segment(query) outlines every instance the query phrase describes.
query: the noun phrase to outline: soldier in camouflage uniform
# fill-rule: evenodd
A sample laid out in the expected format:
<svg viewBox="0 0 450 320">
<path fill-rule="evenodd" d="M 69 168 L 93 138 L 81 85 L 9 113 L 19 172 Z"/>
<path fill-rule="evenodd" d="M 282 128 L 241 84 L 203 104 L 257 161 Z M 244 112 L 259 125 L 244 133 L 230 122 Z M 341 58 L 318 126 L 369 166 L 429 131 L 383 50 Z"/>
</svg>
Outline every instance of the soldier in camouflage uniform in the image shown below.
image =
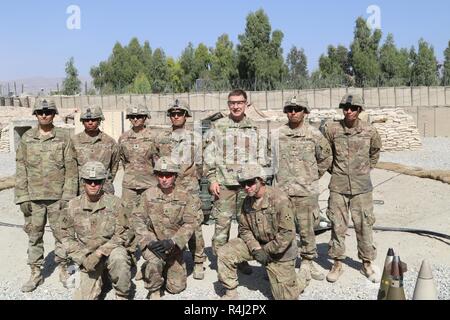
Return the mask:
<svg viewBox="0 0 450 320">
<path fill-rule="evenodd" d="M 43 237 L 47 218 L 55 238 L 55 260 L 60 266 L 60 279 L 64 286 L 68 277 L 67 268 L 68 259 L 65 251 L 57 236 L 59 229 L 58 221 L 60 210 L 64 208 L 69 200 L 75 197 L 77 192 L 78 175 L 75 158 L 75 152 L 68 132 L 63 129 L 54 127 L 53 120 L 58 111 L 54 102 L 39 99 L 34 107 L 32 114 L 36 116 L 39 124 L 37 128 L 29 130 L 22 136 L 16 155 L 16 172 L 15 203 L 19 204 L 25 219 L 24 230 L 29 237 L 28 246 L 28 263 L 31 268 L 31 277 L 22 287 L 22 292 L 31 292 L 44 281 L 41 271 L 44 260 L 44 250 Z"/>
<path fill-rule="evenodd" d="M 181 171 L 177 178 L 178 184 L 193 194 L 199 194 L 199 183 L 202 173 L 202 157 L 201 150 L 202 136 L 185 128 L 187 118 L 192 116 L 189 106 L 184 102 L 177 99 L 174 103 L 170 105 L 167 111 L 167 115 L 170 119 L 172 124 L 172 130 L 163 130 L 156 136 L 155 140 L 157 151 L 157 155 L 160 157 L 164 156 L 169 157 L 174 161 L 180 165 Z M 204 278 L 204 262 L 206 258 L 204 251 L 205 245 L 202 230 L 202 223 L 200 223 L 196 229 L 193 236 L 188 243 L 189 249 L 193 255 L 194 265 L 193 278 L 200 280 Z M 203 212 L 199 220 L 204 221 Z"/>
<path fill-rule="evenodd" d="M 244 261 L 256 260 L 264 266 L 268 275 L 273 298 L 277 300 L 291 300 L 298 299 L 300 292 L 295 270 L 295 266 L 298 250 L 295 240 L 295 227 L 294 216 L 289 199 L 281 189 L 264 185 L 265 174 L 259 165 L 245 165 L 239 175 L 239 181 L 247 195 L 243 203 L 239 220 L 238 238 L 231 240 L 226 244 L 218 249 L 218 279 L 226 289 L 226 293 L 223 299 L 238 299 L 237 290 L 238 282 L 236 265 Z"/>
<path fill-rule="evenodd" d="M 219 248 L 227 243 L 229 239 L 232 218 L 237 215 L 245 195 L 237 180 L 237 173 L 245 162 L 267 164 L 261 155 L 267 148 L 266 140 L 262 139 L 254 122 L 245 115 L 245 110 L 248 105 L 246 92 L 238 89 L 231 92 L 228 97 L 229 116 L 221 119 L 212 124 L 211 129 L 207 135 L 204 156 L 205 167 L 204 171 L 210 183 L 210 191 L 216 198 L 213 209 L 213 216 L 215 220 L 215 229 L 212 241 L 213 252 L 216 253 Z M 245 274 L 251 274 L 251 269 L 245 260 L 238 268 Z"/>
<path fill-rule="evenodd" d="M 317 257 L 317 252 L 314 229 L 320 221 L 320 211 L 318 202 L 319 190 L 319 180 L 332 164 L 332 153 L 331 148 L 327 140 L 320 131 L 309 125 L 305 118 L 309 111 L 307 98 L 294 96 L 285 103 L 284 110 L 288 118 L 288 123 L 279 129 L 278 134 L 279 142 L 274 154 L 277 165 L 275 176 L 276 185 L 288 195 L 292 203 L 296 219 L 297 230 L 299 231 L 301 240 L 300 253 L 302 260 L 300 272 L 308 282 L 311 278 L 321 281 L 326 277 L 313 265 L 313 259 Z"/>
<path fill-rule="evenodd" d="M 99 128 L 101 121 L 105 119 L 102 111 L 99 106 L 88 106 L 83 109 L 81 113 L 80 120 L 86 129 L 84 131 L 71 138 L 76 151 L 76 157 L 78 166 L 78 170 L 86 163 L 89 161 L 99 161 L 104 165 L 108 172 L 108 177 L 104 186 L 104 191 L 107 193 L 114 194 L 114 189 L 113 182 L 119 167 L 120 156 L 118 145 L 113 138 L 102 132 Z M 85 191 L 80 181 L 79 186 L 79 194 Z"/>
<path fill-rule="evenodd" d="M 376 258 L 376 248 L 373 242 L 372 227 L 375 222 L 375 217 L 373 212 L 372 187 L 370 172 L 378 162 L 382 145 L 380 137 L 376 129 L 370 124 L 361 120 L 358 116 L 364 108 L 364 103 L 362 97 L 356 94 L 347 94 L 343 98 L 339 106 L 343 111 L 345 118 L 339 122 L 327 123 L 324 134 L 331 144 L 333 153 L 333 161 L 331 171 L 331 180 L 329 185 L 330 193 L 327 215 L 332 223 L 332 234 L 329 246 L 329 254 L 334 260 L 334 264 L 327 276 L 328 282 L 335 282 L 343 272 L 342 262 L 345 258 L 345 235 L 348 227 L 350 210 L 355 229 L 358 249 L 358 256 L 363 262 L 361 273 L 374 282 L 378 281 L 371 264 Z"/>
<path fill-rule="evenodd" d="M 133 212 L 132 219 L 132 224 L 135 230 L 142 255 L 146 261 L 142 267 L 145 288 L 149 290 L 148 299 L 159 299 L 164 285 L 166 290 L 172 294 L 180 293 L 186 288 L 187 280 L 186 265 L 183 257 L 183 253 L 186 245 L 200 221 L 201 202 L 199 198 L 186 190 L 181 186 L 176 186 L 175 181 L 181 168 L 167 157 L 162 157 L 155 164 L 154 171 L 158 181 L 158 186 L 149 188 L 143 195 L 139 205 Z"/>
<path fill-rule="evenodd" d="M 116 299 L 129 299 L 131 284 L 131 261 L 124 244 L 127 239 L 128 222 L 126 213 L 128 209 L 118 197 L 103 192 L 103 185 L 107 178 L 107 172 L 102 162 L 90 161 L 82 166 L 80 173 L 85 193 L 70 201 L 66 212 L 62 218 L 62 240 L 67 251 L 72 260 L 80 267 L 80 282 L 74 293 L 74 299 L 81 300 L 97 300 L 102 292 L 103 282 L 102 276 L 107 273 L 116 292 Z"/>
</svg>

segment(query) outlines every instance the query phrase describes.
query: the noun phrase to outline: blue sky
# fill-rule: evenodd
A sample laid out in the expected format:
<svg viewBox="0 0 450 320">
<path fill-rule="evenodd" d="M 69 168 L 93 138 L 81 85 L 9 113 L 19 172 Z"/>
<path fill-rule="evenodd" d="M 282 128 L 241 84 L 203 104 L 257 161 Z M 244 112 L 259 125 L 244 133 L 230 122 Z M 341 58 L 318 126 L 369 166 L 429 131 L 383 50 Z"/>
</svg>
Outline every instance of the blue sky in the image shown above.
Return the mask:
<svg viewBox="0 0 450 320">
<path fill-rule="evenodd" d="M 214 46 L 217 39 L 222 33 L 227 33 L 236 45 L 238 36 L 245 31 L 245 19 L 248 13 L 263 8 L 269 16 L 273 29 L 281 29 L 284 33 L 283 49 L 286 54 L 293 45 L 304 48 L 309 60 L 310 71 L 317 67 L 318 59 L 330 44 L 343 44 L 347 46 L 352 42 L 355 19 L 359 16 L 370 17 L 366 11 L 369 5 L 378 5 L 381 10 L 381 28 L 384 39 L 388 32 L 393 33 L 397 46 L 411 48 L 422 37 L 434 46 L 437 57 L 440 61 L 450 38 L 450 2 L 445 0 L 413 1 L 400 0 L 392 1 L 379 0 L 361 1 L 352 0 L 339 2 L 330 0 L 300 1 L 248 0 L 208 1 L 204 0 L 192 1 L 146 1 L 130 0 L 126 1 L 86 0 L 33 1 L 17 0 L 1 4 L 0 33 L 2 44 L 0 51 L 0 80 L 9 80 L 36 76 L 53 77 L 64 76 L 64 64 L 73 55 L 81 76 L 88 76 L 90 68 L 108 57 L 116 41 L 127 44 L 134 35 L 142 42 L 149 39 L 152 48 L 162 47 L 169 56 L 178 57 L 190 40 L 196 45 L 203 41 L 208 47 Z M 81 8 L 81 30 L 68 30 L 65 23 L 69 16 L 65 10 L 73 3 Z"/>
</svg>

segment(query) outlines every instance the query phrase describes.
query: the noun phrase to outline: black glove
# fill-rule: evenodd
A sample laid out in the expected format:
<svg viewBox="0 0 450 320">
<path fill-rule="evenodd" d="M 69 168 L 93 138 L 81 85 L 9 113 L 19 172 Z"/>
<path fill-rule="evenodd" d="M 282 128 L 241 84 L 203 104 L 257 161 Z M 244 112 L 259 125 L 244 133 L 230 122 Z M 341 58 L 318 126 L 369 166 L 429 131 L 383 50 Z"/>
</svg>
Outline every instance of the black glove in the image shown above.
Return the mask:
<svg viewBox="0 0 450 320">
<path fill-rule="evenodd" d="M 175 245 L 173 241 L 169 239 L 164 239 L 166 240 L 155 241 L 149 244 L 148 248 L 156 255 L 162 259 L 165 260 L 170 252 L 174 246 Z"/>
<path fill-rule="evenodd" d="M 20 208 L 23 213 L 28 216 L 29 214 L 30 216 L 32 212 L 31 201 L 28 201 L 24 202 L 20 204 Z"/>
<path fill-rule="evenodd" d="M 253 251 L 253 256 L 257 262 L 258 261 L 261 265 L 265 266 L 271 261 L 270 257 L 263 249 L 260 249 Z"/>
</svg>

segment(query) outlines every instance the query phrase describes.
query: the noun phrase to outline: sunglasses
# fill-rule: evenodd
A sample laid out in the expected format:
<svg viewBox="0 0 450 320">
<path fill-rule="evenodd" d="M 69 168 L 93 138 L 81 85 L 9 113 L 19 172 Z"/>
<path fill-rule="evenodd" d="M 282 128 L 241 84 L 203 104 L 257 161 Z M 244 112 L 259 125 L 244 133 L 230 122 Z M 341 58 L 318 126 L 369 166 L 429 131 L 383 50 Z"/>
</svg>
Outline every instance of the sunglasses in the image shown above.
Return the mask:
<svg viewBox="0 0 450 320">
<path fill-rule="evenodd" d="M 97 186 L 100 185 L 104 183 L 104 180 L 96 180 L 84 179 L 84 182 L 89 185 L 95 184 L 93 185 Z"/>
<path fill-rule="evenodd" d="M 182 117 L 186 115 L 186 112 L 184 111 L 176 111 L 174 112 L 170 112 L 170 117 Z"/>
<path fill-rule="evenodd" d="M 292 112 L 298 113 L 302 112 L 306 109 L 305 108 L 297 106 L 288 106 L 290 107 L 286 107 L 286 109 L 285 109 L 287 113 L 294 113 Z"/>
<path fill-rule="evenodd" d="M 128 119 L 143 119 L 147 116 L 143 115 L 130 115 L 129 114 Z"/>
<path fill-rule="evenodd" d="M 47 115 L 54 115 L 55 113 L 55 111 L 49 110 L 38 110 L 37 109 L 36 114 L 40 116 Z"/>
<path fill-rule="evenodd" d="M 99 118 L 92 119 L 92 118 L 90 119 L 83 119 L 82 121 L 83 123 L 87 122 L 85 123 L 92 122 L 98 122 L 102 120 Z"/>
<path fill-rule="evenodd" d="M 249 187 L 251 187 L 256 184 L 257 178 L 255 178 L 253 179 L 247 180 L 240 182 L 239 183 L 242 188 Z"/>
<path fill-rule="evenodd" d="M 345 111 L 352 110 L 350 111 L 354 112 L 358 111 L 360 107 L 356 106 L 347 106 L 347 105 L 343 107 L 343 110 Z"/>
<path fill-rule="evenodd" d="M 158 172 L 157 175 L 158 177 L 163 178 L 170 178 L 176 175 L 175 173 L 163 172 Z"/>
</svg>

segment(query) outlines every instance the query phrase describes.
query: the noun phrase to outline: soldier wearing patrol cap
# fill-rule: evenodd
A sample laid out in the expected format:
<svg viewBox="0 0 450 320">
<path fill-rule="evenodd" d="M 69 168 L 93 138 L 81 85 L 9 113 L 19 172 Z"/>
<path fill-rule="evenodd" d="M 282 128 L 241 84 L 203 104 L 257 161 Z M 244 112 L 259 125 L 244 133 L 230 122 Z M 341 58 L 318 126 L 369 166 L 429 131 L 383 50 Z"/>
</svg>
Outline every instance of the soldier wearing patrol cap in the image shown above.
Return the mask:
<svg viewBox="0 0 450 320">
<path fill-rule="evenodd" d="M 187 283 L 186 265 L 183 256 L 185 247 L 199 223 L 199 213 L 201 209 L 201 202 L 199 198 L 184 188 L 176 185 L 177 176 L 180 172 L 180 166 L 167 157 L 162 157 L 155 164 L 154 171 L 158 181 L 158 187 L 151 187 L 145 191 L 137 208 L 133 211 L 132 224 L 136 233 L 143 258 L 146 260 L 142 267 L 142 271 L 145 288 L 149 291 L 148 299 L 159 299 L 164 289 L 173 295 L 185 290 Z"/>
<path fill-rule="evenodd" d="M 365 107 L 363 99 L 359 94 L 345 94 L 338 108 L 343 109 L 344 120 L 326 124 L 324 134 L 329 141 L 333 152 L 333 161 L 331 169 L 331 179 L 329 185 L 330 193 L 327 214 L 332 224 L 333 230 L 329 244 L 329 254 L 334 260 L 334 264 L 327 276 L 328 282 L 336 282 L 343 272 L 342 262 L 345 258 L 345 236 L 349 221 L 349 210 L 354 224 L 357 239 L 358 257 L 364 262 L 360 272 L 374 283 L 379 281 L 372 267 L 372 262 L 376 257 L 376 248 L 373 242 L 372 227 L 375 221 L 373 206 L 372 192 L 373 188 L 370 176 L 370 172 L 378 162 L 382 145 L 380 137 L 375 127 L 359 118 L 359 114 Z"/>
<path fill-rule="evenodd" d="M 102 120 L 105 120 L 101 107 L 97 106 L 88 106 L 83 108 L 80 116 L 80 120 L 83 124 L 85 130 L 71 138 L 75 147 L 78 169 L 80 170 L 83 165 L 89 161 L 99 161 L 104 165 L 108 172 L 108 177 L 105 183 L 104 191 L 111 194 L 114 194 L 113 182 L 118 170 L 120 160 L 119 147 L 114 139 L 99 129 Z M 84 192 L 81 183 L 79 185 L 79 193 Z"/>
<path fill-rule="evenodd" d="M 169 157 L 180 165 L 180 173 L 177 180 L 180 185 L 194 194 L 199 194 L 199 181 L 202 175 L 202 154 L 201 147 L 202 137 L 197 133 L 185 127 L 186 121 L 188 117 L 193 117 L 190 108 L 183 100 L 176 99 L 174 103 L 170 104 L 167 110 L 167 115 L 170 119 L 172 126 L 171 130 L 163 130 L 156 136 L 155 141 L 157 152 L 157 157 Z M 199 280 L 204 279 L 204 262 L 206 258 L 204 251 L 205 247 L 202 230 L 202 224 L 199 224 L 188 244 L 191 253 L 192 253 L 194 264 L 193 278 Z M 199 219 L 203 222 L 203 213 Z"/>
<path fill-rule="evenodd" d="M 288 195 L 293 205 L 297 229 L 300 235 L 300 253 L 302 260 L 299 272 L 302 288 L 306 287 L 311 279 L 322 280 L 326 277 L 314 266 L 313 259 L 317 257 L 317 252 L 314 229 L 320 221 L 320 211 L 318 202 L 319 190 L 319 180 L 330 167 L 332 160 L 332 153 L 331 148 L 327 140 L 320 131 L 313 127 L 306 121 L 306 115 L 310 113 L 307 98 L 302 96 L 293 96 L 284 104 L 284 111 L 287 115 L 288 123 L 281 127 L 278 132 L 279 142 L 274 151 L 274 161 L 277 165 L 275 172 L 275 184 Z"/>
<path fill-rule="evenodd" d="M 31 269 L 31 278 L 20 288 L 24 292 L 31 292 L 44 282 L 41 270 L 44 262 L 44 248 L 43 239 L 47 218 L 55 238 L 55 261 L 59 264 L 60 274 L 60 280 L 66 287 L 68 257 L 58 237 L 59 227 L 58 218 L 62 209 L 66 206 L 68 201 L 76 196 L 78 175 L 75 158 L 75 151 L 68 132 L 61 128 L 56 128 L 53 124 L 54 118 L 58 111 L 53 101 L 39 99 L 34 107 L 32 112 L 38 120 L 38 127 L 29 130 L 23 134 L 16 155 L 16 170 L 15 203 L 19 204 L 25 220 L 24 229 L 28 236 L 28 264 Z"/>
<path fill-rule="evenodd" d="M 283 191 L 275 187 L 266 186 L 264 182 L 265 174 L 260 165 L 246 164 L 238 175 L 238 180 L 247 195 L 243 203 L 239 220 L 238 238 L 231 240 L 226 244 L 218 249 L 218 278 L 220 282 L 226 289 L 226 293 L 223 299 L 238 299 L 237 289 L 238 285 L 237 265 L 245 261 L 257 260 L 267 271 L 274 300 L 294 300 L 298 298 L 300 291 L 295 270 L 295 264 L 298 250 L 295 241 L 295 229 L 294 216 L 289 199 Z"/>
<path fill-rule="evenodd" d="M 80 171 L 80 175 L 84 190 L 83 194 L 71 200 L 65 213 L 62 218 L 62 241 L 70 257 L 80 268 L 80 282 L 74 293 L 74 299 L 91 300 L 99 299 L 103 285 L 103 274 L 107 273 L 116 291 L 116 299 L 129 299 L 131 284 L 131 261 L 124 244 L 127 240 L 127 230 L 129 229 L 127 208 L 118 197 L 103 192 L 103 186 L 109 175 L 102 162 L 90 161 L 83 165 Z"/>
</svg>

